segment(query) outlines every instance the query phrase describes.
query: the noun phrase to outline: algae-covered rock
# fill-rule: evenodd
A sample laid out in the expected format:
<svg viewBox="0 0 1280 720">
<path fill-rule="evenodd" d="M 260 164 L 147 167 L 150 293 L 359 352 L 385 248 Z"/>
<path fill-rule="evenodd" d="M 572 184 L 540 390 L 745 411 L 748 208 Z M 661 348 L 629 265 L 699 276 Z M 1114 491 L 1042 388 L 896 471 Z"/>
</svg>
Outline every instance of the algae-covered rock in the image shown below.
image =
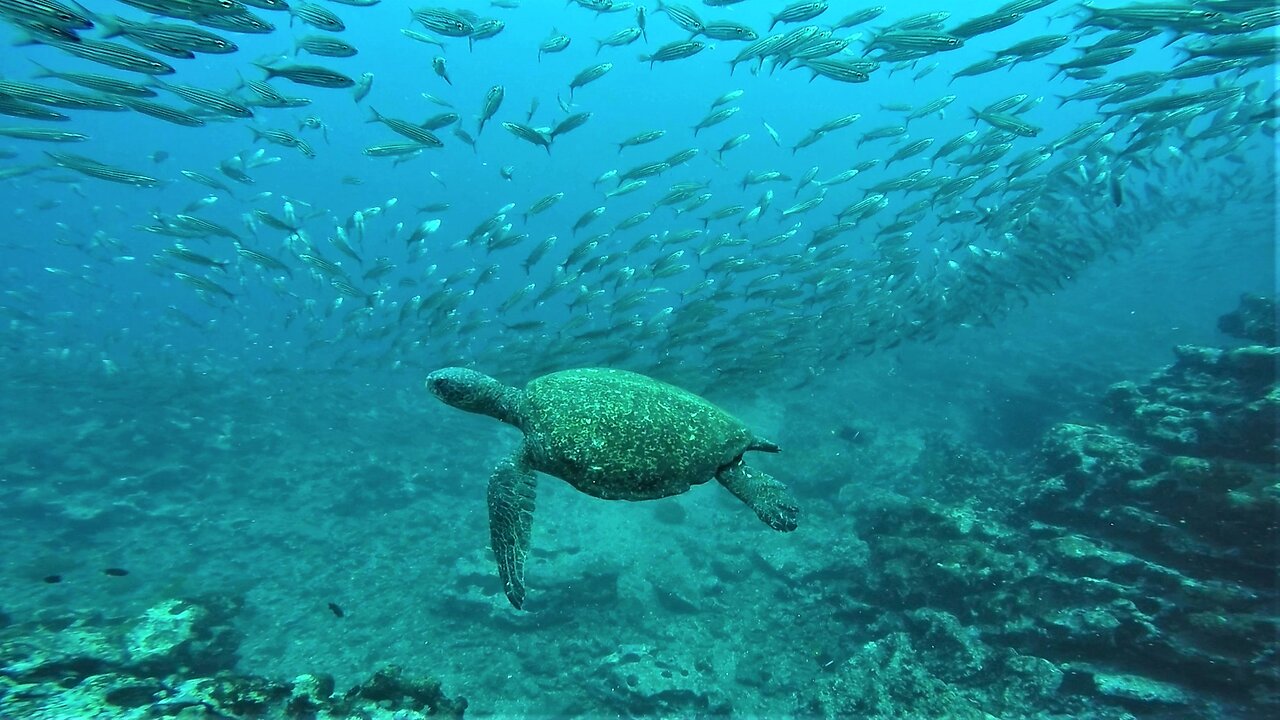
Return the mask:
<svg viewBox="0 0 1280 720">
<path fill-rule="evenodd" d="M 1218 321 L 1218 330 L 1228 335 L 1263 345 L 1272 346 L 1277 345 L 1277 329 L 1280 325 L 1280 316 L 1277 312 L 1277 305 L 1274 298 L 1246 293 L 1242 295 L 1237 309 L 1220 317 Z"/>
<path fill-rule="evenodd" d="M 333 677 L 326 674 L 319 675 L 309 674 L 298 675 L 292 682 L 290 696 L 287 705 L 287 709 L 290 713 L 297 714 L 313 713 L 328 705 L 335 689 L 335 683 Z"/>
<path fill-rule="evenodd" d="M 128 654 L 133 662 L 146 662 L 176 653 L 183 644 L 195 641 L 200 626 L 208 619 L 208 612 L 201 605 L 170 599 L 148 608 L 126 636 Z"/>
<path fill-rule="evenodd" d="M 624 645 L 601 660 L 589 685 L 596 697 L 607 706 L 624 716 L 684 717 L 729 715 L 734 711 L 729 696 L 720 677 L 707 673 L 704 665 L 695 658 L 645 645 Z"/>
<path fill-rule="evenodd" d="M 1103 427 L 1064 423 L 1053 426 L 1045 435 L 1041 442 L 1040 455 L 1044 463 L 1045 475 L 1063 475 L 1071 485 L 1079 486 L 1083 483 L 1095 484 L 1100 481 L 1127 480 L 1145 475 L 1147 465 L 1155 460 L 1151 453 L 1140 445 L 1117 435 Z"/>
<path fill-rule="evenodd" d="M 1150 710 L 1154 706 L 1165 706 L 1186 705 L 1190 703 L 1188 694 L 1175 685 L 1136 675 L 1122 674 L 1098 674 L 1093 677 L 1098 693 L 1103 696 L 1120 700 L 1128 705 L 1141 707 Z"/>
<path fill-rule="evenodd" d="M 1277 388 L 1277 367 L 1280 362 L 1280 348 L 1272 346 L 1249 346 L 1227 350 L 1185 345 L 1175 348 L 1176 363 L 1155 374 L 1144 384 L 1128 382 L 1113 385 L 1108 394 L 1108 401 L 1113 411 L 1141 438 L 1160 447 L 1185 455 L 1210 458 L 1230 458 L 1253 462 L 1274 462 L 1280 458 L 1280 434 L 1276 431 L 1280 416 L 1280 392 Z"/>
<path fill-rule="evenodd" d="M 346 693 L 343 704 L 353 710 L 361 706 L 360 701 L 369 701 L 385 709 L 417 711 L 432 715 L 461 718 L 467 706 L 466 699 L 451 699 L 445 695 L 439 681 L 429 676 L 413 676 L 406 673 L 401 667 L 392 666 L 379 670 L 367 681 L 354 687 Z"/>
<path fill-rule="evenodd" d="M 1025 717 L 1030 707 L 1049 716 L 1055 710 L 1065 716 L 1073 706 L 1069 698 L 1058 695 L 1063 674 L 1051 662 L 984 644 L 973 631 L 964 629 L 943 615 L 917 617 L 927 627 L 923 638 L 914 632 L 896 632 L 854 648 L 851 656 L 837 667 L 803 708 L 805 713 L 828 718 L 858 717 L 872 720 L 904 718 L 955 718 L 959 720 L 989 720 L 994 717 Z M 957 664 L 957 647 L 968 661 Z"/>
</svg>

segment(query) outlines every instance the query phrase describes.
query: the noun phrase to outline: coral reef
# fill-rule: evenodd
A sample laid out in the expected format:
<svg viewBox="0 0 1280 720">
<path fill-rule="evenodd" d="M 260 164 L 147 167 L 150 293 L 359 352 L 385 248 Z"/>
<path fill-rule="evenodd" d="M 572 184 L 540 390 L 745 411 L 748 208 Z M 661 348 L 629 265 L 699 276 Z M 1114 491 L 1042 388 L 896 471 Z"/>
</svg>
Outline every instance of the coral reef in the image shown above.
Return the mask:
<svg viewBox="0 0 1280 720">
<path fill-rule="evenodd" d="M 369 680 L 337 695 L 333 678 L 303 674 L 285 683 L 235 672 L 238 637 L 230 623 L 240 603 L 223 597 L 195 600 L 163 599 L 138 617 L 112 621 L 101 617 L 50 617 L 0 628 L 0 717 L 58 718 L 230 718 L 253 717 L 306 718 L 319 720 L 357 717 L 403 720 L 428 716 L 462 717 L 467 701 L 447 697 L 435 679 L 407 677 L 396 667 L 376 671 Z"/>
<path fill-rule="evenodd" d="M 1275 572 L 1280 559 L 1280 489 L 1275 472 L 1276 428 L 1275 349 L 1253 346 L 1231 350 L 1179 347 L 1176 362 L 1142 385 L 1121 383 L 1106 397 L 1123 422 L 1120 429 L 1060 422 L 1043 435 L 1031 467 L 1021 474 L 982 452 L 939 437 L 927 438 L 911 471 L 933 496 L 873 491 L 848 505 L 865 551 L 857 565 L 824 575 L 849 578 L 838 612 L 871 620 L 854 649 L 830 663 L 831 678 L 804 708 L 827 717 L 1123 717 L 1169 713 L 1183 716 L 1280 711 Z"/>
</svg>

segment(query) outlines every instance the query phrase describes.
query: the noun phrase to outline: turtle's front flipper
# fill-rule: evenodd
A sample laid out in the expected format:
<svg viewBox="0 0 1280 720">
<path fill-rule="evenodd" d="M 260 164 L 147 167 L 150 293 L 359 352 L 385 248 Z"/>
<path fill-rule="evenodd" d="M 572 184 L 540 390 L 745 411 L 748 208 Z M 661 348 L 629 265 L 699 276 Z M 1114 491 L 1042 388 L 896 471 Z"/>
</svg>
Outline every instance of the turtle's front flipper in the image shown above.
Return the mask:
<svg viewBox="0 0 1280 720">
<path fill-rule="evenodd" d="M 786 486 L 765 472 L 751 467 L 740 460 L 717 473 L 717 478 L 724 487 L 754 510 L 763 521 L 775 530 L 787 532 L 797 529 L 798 506 Z"/>
<path fill-rule="evenodd" d="M 536 478 L 526 461 L 525 449 L 523 445 L 513 458 L 502 461 L 495 469 L 488 484 L 488 504 L 492 547 L 506 596 L 515 608 L 521 609 L 524 598 L 524 563 L 529 547 L 533 512 L 535 504 Z"/>
</svg>

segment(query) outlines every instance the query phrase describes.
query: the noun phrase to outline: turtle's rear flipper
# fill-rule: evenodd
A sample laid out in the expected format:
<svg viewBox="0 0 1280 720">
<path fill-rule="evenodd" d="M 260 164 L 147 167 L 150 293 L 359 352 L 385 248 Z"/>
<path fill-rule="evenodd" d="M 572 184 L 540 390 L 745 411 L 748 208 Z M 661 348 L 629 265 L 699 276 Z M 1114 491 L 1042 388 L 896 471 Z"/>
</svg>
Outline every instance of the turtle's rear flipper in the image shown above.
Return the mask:
<svg viewBox="0 0 1280 720">
<path fill-rule="evenodd" d="M 786 486 L 765 472 L 750 467 L 740 460 L 718 472 L 717 478 L 724 487 L 754 510 L 763 521 L 775 530 L 787 532 L 797 529 L 798 506 Z"/>
<path fill-rule="evenodd" d="M 521 609 L 524 599 L 524 563 L 529 547 L 533 512 L 535 504 L 536 477 L 524 460 L 524 448 L 520 449 L 514 458 L 502 461 L 495 469 L 490 479 L 487 493 L 492 547 L 506 596 L 516 609 Z"/>
</svg>

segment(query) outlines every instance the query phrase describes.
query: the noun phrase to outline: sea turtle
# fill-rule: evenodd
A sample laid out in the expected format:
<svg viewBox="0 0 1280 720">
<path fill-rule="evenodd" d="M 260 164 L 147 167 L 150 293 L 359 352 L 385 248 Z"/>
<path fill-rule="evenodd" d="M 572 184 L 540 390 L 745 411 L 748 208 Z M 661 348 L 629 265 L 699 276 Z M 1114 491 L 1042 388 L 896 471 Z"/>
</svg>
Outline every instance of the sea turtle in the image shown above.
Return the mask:
<svg viewBox="0 0 1280 720">
<path fill-rule="evenodd" d="M 494 417 L 522 430 L 525 438 L 517 450 L 495 468 L 488 485 L 488 503 L 492 546 L 507 599 L 519 610 L 524 602 L 524 564 L 529 545 L 535 494 L 535 470 L 561 478 L 580 491 L 597 498 L 639 501 L 668 497 L 715 478 L 773 529 L 787 532 L 796 529 L 797 507 L 787 488 L 773 477 L 744 463 L 743 456 L 747 451 L 779 452 L 779 446 L 753 433 L 738 419 L 695 394 L 634 372 L 601 368 L 574 369 L 547 374 L 530 381 L 522 391 L 481 373 L 463 368 L 446 368 L 430 373 L 425 384 L 430 392 L 453 407 Z"/>
</svg>

